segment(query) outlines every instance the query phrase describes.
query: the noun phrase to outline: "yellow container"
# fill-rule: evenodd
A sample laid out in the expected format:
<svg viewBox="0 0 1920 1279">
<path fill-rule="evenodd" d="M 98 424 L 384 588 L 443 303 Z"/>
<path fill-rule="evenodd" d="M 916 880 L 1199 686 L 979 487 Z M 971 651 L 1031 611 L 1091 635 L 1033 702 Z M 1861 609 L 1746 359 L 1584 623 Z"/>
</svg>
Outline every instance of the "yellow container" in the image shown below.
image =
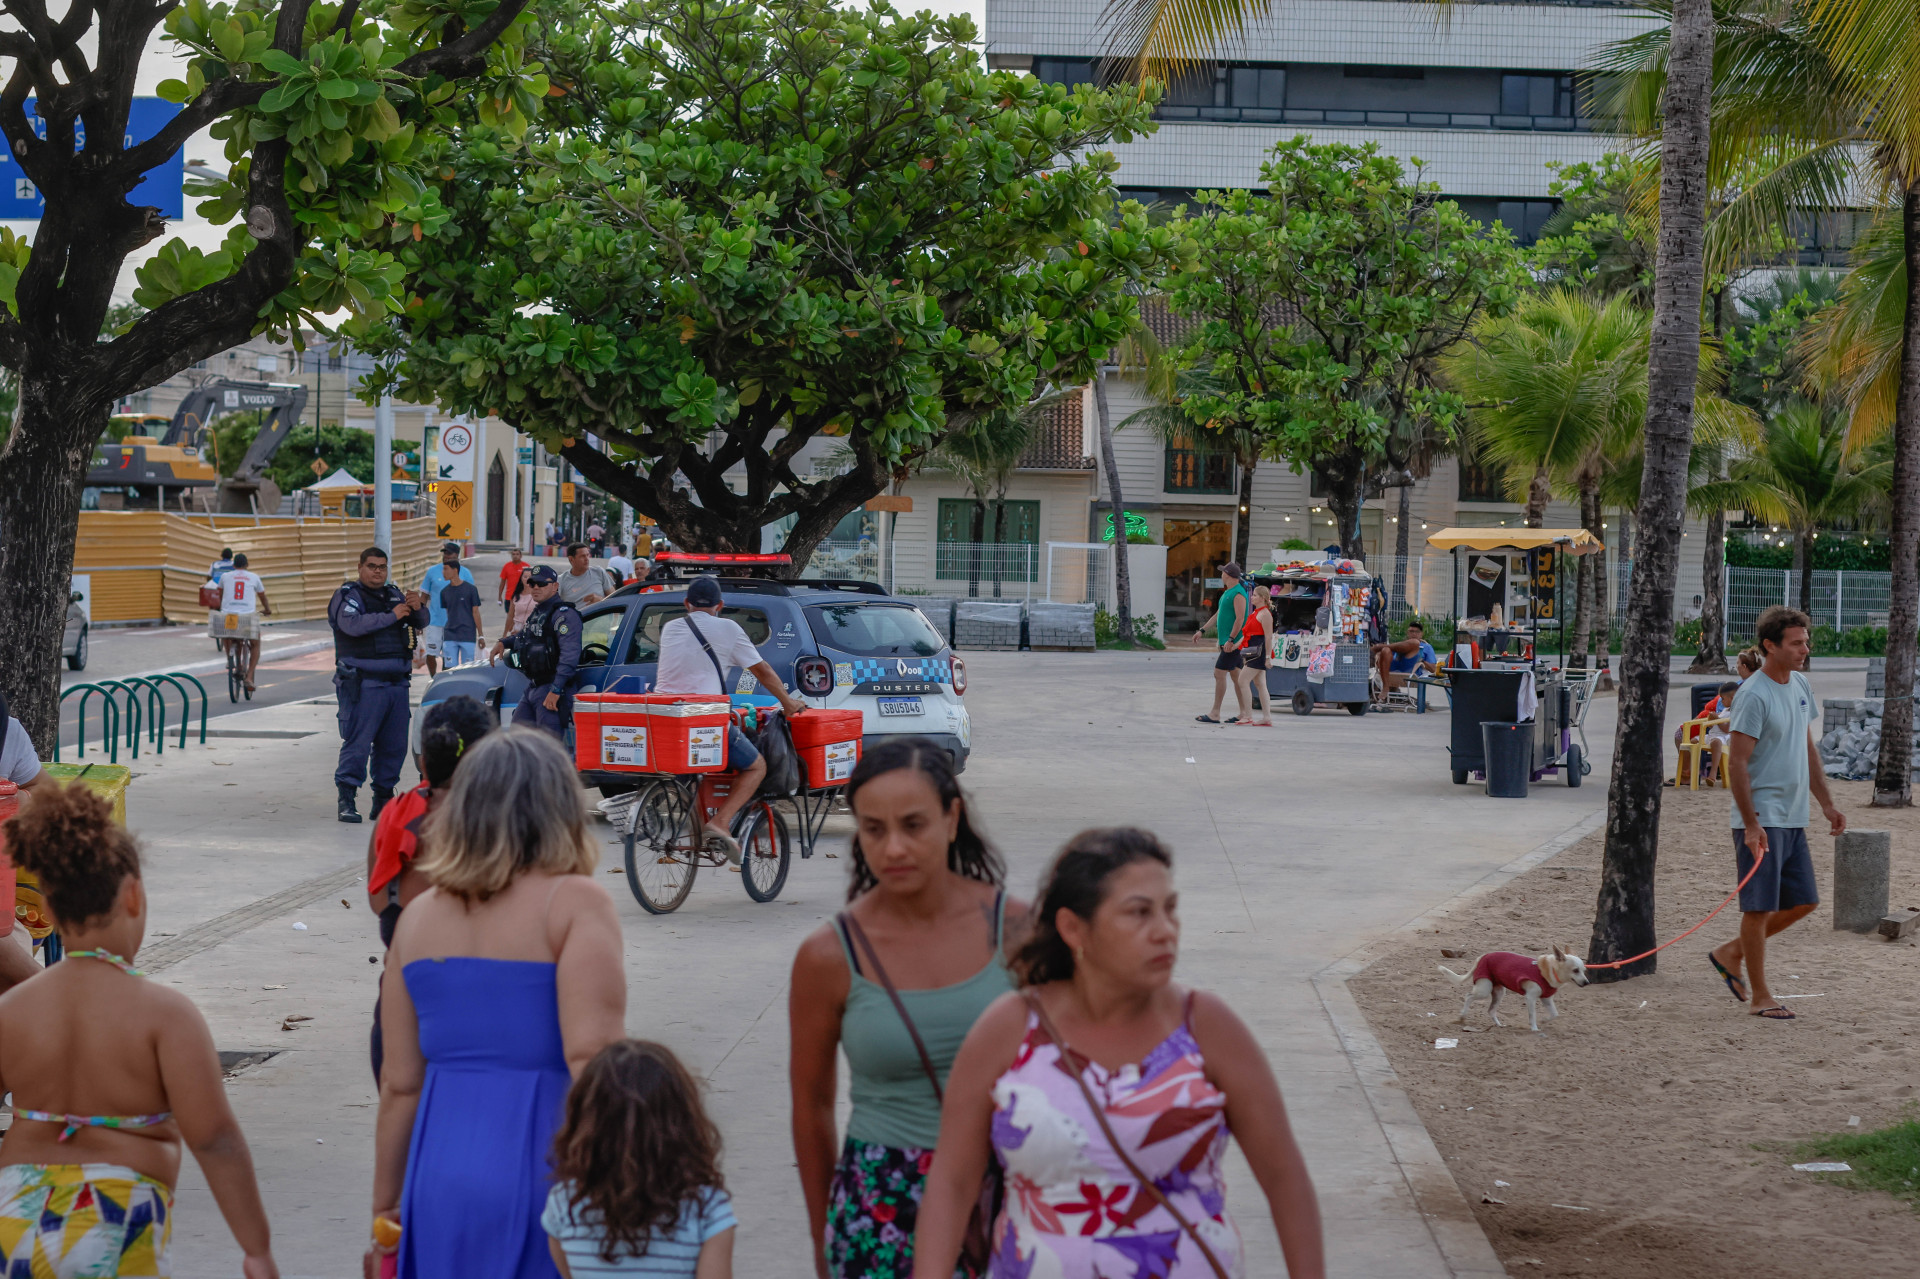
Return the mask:
<svg viewBox="0 0 1920 1279">
<path fill-rule="evenodd" d="M 114 819 L 124 826 L 126 822 L 126 793 L 131 777 L 131 770 L 126 766 L 107 764 L 52 763 L 43 765 L 43 769 L 48 777 L 64 785 L 79 780 L 111 803 Z"/>
<path fill-rule="evenodd" d="M 54 763 L 43 765 L 43 770 L 49 778 L 63 785 L 79 780 L 111 803 L 114 819 L 124 826 L 126 818 L 126 792 L 132 772 L 126 765 Z M 17 886 L 15 909 L 16 922 L 25 927 L 36 942 L 44 940 L 53 930 L 36 877 L 29 872 L 14 868 Z"/>
</svg>

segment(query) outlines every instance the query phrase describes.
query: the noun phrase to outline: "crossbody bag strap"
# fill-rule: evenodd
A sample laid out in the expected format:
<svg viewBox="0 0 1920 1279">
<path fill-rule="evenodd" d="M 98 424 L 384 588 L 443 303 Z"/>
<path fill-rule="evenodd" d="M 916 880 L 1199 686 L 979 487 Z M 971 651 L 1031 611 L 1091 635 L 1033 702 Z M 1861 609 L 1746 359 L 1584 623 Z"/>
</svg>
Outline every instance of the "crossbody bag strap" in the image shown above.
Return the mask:
<svg viewBox="0 0 1920 1279">
<path fill-rule="evenodd" d="M 1116 1136 L 1105 1115 L 1103 1107 L 1092 1094 L 1084 1079 L 1084 1069 L 1073 1069 L 1073 1063 L 1068 1061 L 1068 1072 L 1075 1081 L 1091 1114 L 1107 1140 L 1109 1147 L 1136 1180 L 1169 1214 L 1197 1246 L 1218 1279 L 1232 1279 L 1211 1248 L 1200 1236 L 1196 1229 L 1134 1161 Z M 1023 996 L 1036 1016 L 1042 1029 L 1054 1043 L 1064 1059 L 1073 1052 L 1067 1042 L 1057 1031 L 1037 995 L 1029 989 Z"/>
<path fill-rule="evenodd" d="M 839 918 L 873 970 L 875 976 L 885 991 L 908 1032 L 938 1101 L 944 1104 L 944 1092 L 931 1058 L 918 1031 L 899 994 L 861 926 L 850 912 L 841 912 Z"/>
<path fill-rule="evenodd" d="M 715 652 L 704 636 L 693 622 L 690 611 L 684 618 L 689 629 L 705 652 L 714 667 L 721 697 L 727 693 L 725 676 Z"/>
</svg>

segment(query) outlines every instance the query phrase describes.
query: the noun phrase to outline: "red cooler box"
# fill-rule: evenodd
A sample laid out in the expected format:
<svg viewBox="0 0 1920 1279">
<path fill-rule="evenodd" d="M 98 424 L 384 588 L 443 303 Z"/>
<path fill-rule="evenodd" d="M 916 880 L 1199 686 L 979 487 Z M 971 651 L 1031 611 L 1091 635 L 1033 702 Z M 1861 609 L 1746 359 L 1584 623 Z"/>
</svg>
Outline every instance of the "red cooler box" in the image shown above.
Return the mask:
<svg viewBox="0 0 1920 1279">
<path fill-rule="evenodd" d="M 649 737 L 648 698 L 642 695 L 589 692 L 575 696 L 573 708 L 577 768 L 590 771 L 644 773 L 657 771 L 649 767 Z"/>
<path fill-rule="evenodd" d="M 648 771 L 669 774 L 718 773 L 726 769 L 726 733 L 732 721 L 729 699 L 723 696 L 679 694 L 643 694 L 631 700 L 645 705 Z"/>
<path fill-rule="evenodd" d="M 864 716 L 860 710 L 810 709 L 789 719 L 789 725 L 806 774 L 806 784 L 811 789 L 844 785 L 850 778 L 860 758 Z"/>
</svg>

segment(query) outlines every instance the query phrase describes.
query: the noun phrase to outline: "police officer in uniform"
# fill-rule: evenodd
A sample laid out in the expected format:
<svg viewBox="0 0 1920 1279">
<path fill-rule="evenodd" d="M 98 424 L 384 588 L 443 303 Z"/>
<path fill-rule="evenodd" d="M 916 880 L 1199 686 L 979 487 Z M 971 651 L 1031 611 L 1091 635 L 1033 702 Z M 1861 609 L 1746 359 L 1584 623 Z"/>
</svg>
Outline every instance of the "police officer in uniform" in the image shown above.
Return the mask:
<svg viewBox="0 0 1920 1279">
<path fill-rule="evenodd" d="M 525 624 L 513 635 L 493 645 L 489 661 L 509 652 L 509 663 L 525 673 L 530 685 L 515 709 L 513 724 L 531 724 L 553 733 L 563 741 L 579 667 L 582 618 L 577 609 L 559 598 L 559 578 L 553 567 L 542 565 L 529 572 L 525 580 L 536 603 Z"/>
<path fill-rule="evenodd" d="M 370 773 L 375 819 L 396 788 L 408 746 L 410 679 L 418 629 L 426 617 L 424 599 L 402 591 L 388 582 L 388 556 L 378 547 L 369 547 L 360 554 L 357 580 L 342 585 L 329 602 L 327 614 L 333 632 L 336 658 L 335 684 L 342 744 L 335 775 L 339 798 L 338 821 L 358 824 L 362 819 L 356 807 L 356 791 Z"/>
</svg>

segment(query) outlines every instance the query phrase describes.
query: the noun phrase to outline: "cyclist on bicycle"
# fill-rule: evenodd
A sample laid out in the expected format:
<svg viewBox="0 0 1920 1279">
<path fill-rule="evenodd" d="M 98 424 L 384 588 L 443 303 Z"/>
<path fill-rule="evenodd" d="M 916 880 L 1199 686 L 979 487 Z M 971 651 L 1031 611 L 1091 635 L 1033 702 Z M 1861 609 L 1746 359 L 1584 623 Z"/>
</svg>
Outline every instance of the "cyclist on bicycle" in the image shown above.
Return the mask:
<svg viewBox="0 0 1920 1279">
<path fill-rule="evenodd" d="M 247 693 L 255 691 L 254 678 L 259 656 L 259 619 L 261 614 L 271 615 L 272 611 L 261 578 L 248 568 L 248 557 L 243 553 L 234 556 L 232 568 L 220 579 L 222 643 L 230 657 L 241 640 L 249 641 L 249 646 L 243 678 Z"/>
<path fill-rule="evenodd" d="M 790 694 L 737 622 L 720 616 L 723 595 L 716 579 L 703 575 L 689 583 L 685 598 L 686 616 L 672 619 L 662 628 L 654 693 L 725 695 L 724 670 L 737 665 L 752 674 L 791 717 L 807 709 L 807 704 Z M 724 852 L 731 864 L 740 865 L 741 851 L 730 830 L 734 817 L 755 794 L 766 772 L 766 763 L 739 727 L 728 727 L 727 769 L 739 775 L 705 829 L 703 850 Z"/>
</svg>

